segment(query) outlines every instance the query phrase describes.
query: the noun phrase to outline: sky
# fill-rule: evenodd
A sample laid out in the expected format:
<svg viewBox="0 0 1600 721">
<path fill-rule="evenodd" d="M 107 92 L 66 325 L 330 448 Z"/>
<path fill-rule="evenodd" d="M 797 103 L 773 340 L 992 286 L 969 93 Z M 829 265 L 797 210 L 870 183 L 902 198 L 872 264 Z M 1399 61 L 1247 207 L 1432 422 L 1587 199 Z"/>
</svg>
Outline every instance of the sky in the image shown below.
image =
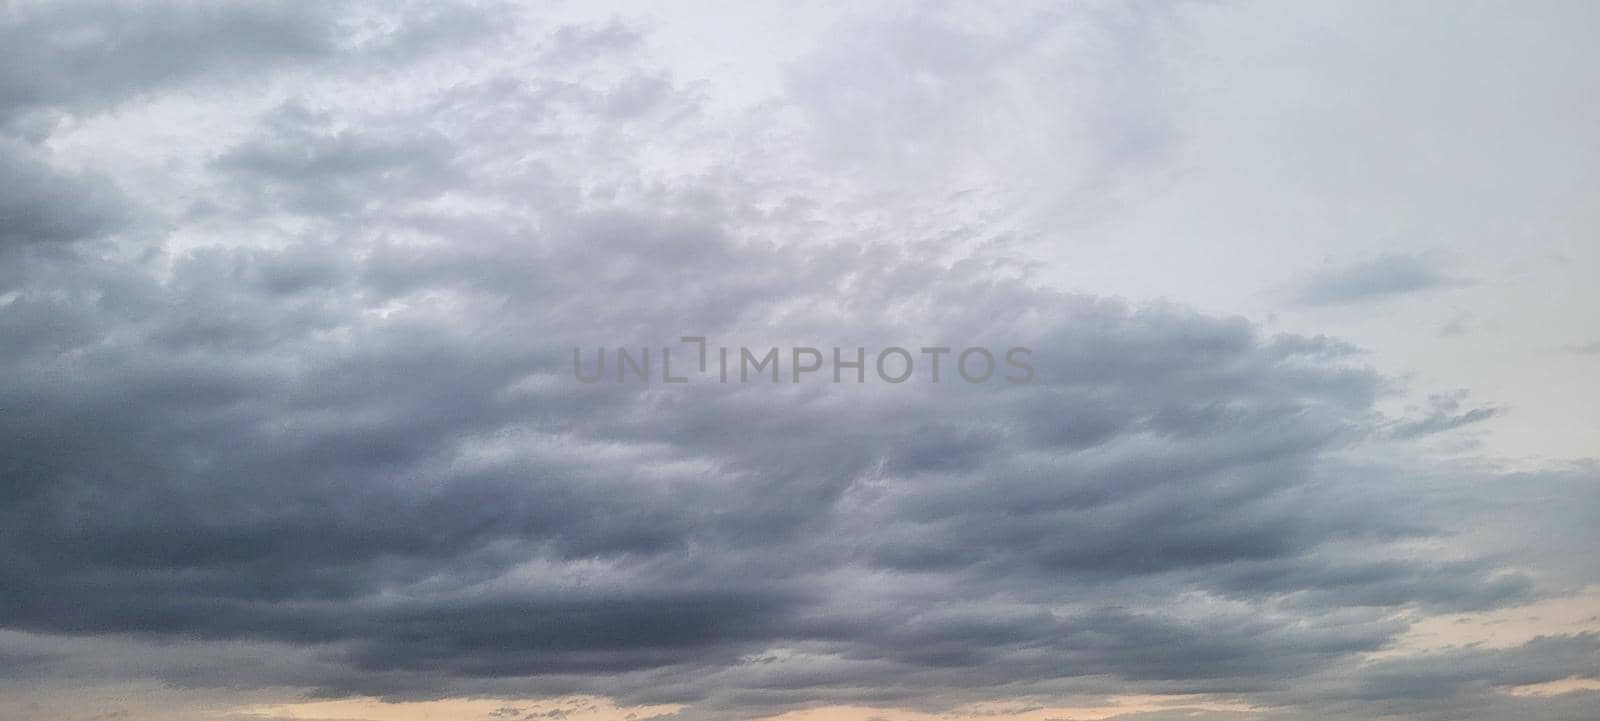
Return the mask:
<svg viewBox="0 0 1600 721">
<path fill-rule="evenodd" d="M 28 721 L 873 721 L 1588 721 L 1600 699 L 1600 192 L 1600 6 L 1587 2 L 1131 2 L 953 3 L 0 3 L 0 717 Z M 721 349 L 779 350 L 776 369 L 718 379 Z M 648 376 L 583 376 L 620 347 L 652 358 Z M 993 378 L 966 381 L 966 348 L 991 352 Z M 886 381 L 881 351 L 907 348 L 908 381 Z M 862 349 L 861 383 L 832 356 Z M 813 348 L 820 367 L 802 378 L 801 349 Z"/>
</svg>

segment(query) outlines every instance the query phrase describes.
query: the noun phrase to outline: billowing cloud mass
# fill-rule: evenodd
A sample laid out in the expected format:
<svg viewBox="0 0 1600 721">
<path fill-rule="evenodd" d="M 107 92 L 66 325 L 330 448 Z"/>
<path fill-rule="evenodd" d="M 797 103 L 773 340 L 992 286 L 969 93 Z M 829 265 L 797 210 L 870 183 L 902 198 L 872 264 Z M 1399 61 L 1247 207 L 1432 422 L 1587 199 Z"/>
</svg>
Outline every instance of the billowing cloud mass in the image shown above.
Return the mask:
<svg viewBox="0 0 1600 721">
<path fill-rule="evenodd" d="M 508 6 L 407 7 L 21 3 L 0 17 L 0 684 L 28 719 L 75 719 L 94 688 L 147 683 L 208 699 L 218 718 L 289 717 L 304 699 L 437 702 L 466 718 L 748 718 L 831 707 L 837 714 L 1274 719 L 1582 719 L 1600 702 L 1599 570 L 1591 557 L 1600 521 L 1600 464 L 1549 459 L 1512 467 L 1448 444 L 1507 410 L 1454 389 L 1405 409 L 1406 382 L 1349 342 L 1166 300 L 1116 297 L 1054 284 L 1037 250 L 1052 222 L 1085 223 L 1160 180 L 1181 136 L 1155 105 L 1160 86 L 1121 90 L 1182 27 L 1178 9 L 1149 5 L 1035 9 L 1007 17 L 841 20 L 838 42 L 798 52 L 756 103 L 682 74 L 650 49 L 651 25 L 614 17 L 566 18 Z M 1388 255 L 1306 280 L 1294 303 L 1336 306 L 1453 283 L 1415 255 Z M 921 347 L 1030 348 L 1031 382 L 930 380 Z M 577 381 L 572 355 L 667 347 L 690 383 Z M 780 348 L 780 381 L 719 382 L 681 336 L 703 336 L 710 348 Z M 790 377 L 793 347 L 867 349 L 866 382 Z M 1540 604 L 1580 604 L 1589 617 L 1489 643 L 1469 635 Z M 1067 214 L 1009 211 L 1018 165 L 1070 196 Z M 876 352 L 892 345 L 917 355 L 913 382 L 886 384 L 872 371 Z M 1018 119 L 1039 96 L 1018 80 L 1056 71 L 1061 114 Z M 1449 618 L 1465 640 L 1424 644 L 1418 629 Z M 1025 146 L 1072 148 L 1060 167 Z"/>
</svg>

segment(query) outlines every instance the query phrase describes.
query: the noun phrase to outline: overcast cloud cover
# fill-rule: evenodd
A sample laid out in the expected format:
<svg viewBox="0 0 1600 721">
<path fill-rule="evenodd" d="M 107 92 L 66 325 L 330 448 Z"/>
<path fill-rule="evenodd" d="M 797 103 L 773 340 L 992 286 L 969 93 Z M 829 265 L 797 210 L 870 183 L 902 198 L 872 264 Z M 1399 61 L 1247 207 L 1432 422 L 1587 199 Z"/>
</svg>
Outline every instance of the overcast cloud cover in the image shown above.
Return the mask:
<svg viewBox="0 0 1600 721">
<path fill-rule="evenodd" d="M 748 719 L 1254 719 L 1589 720 L 1600 706 L 1600 373 L 1599 210 L 1600 74 L 1592 3 L 1048 3 L 990 8 L 916 4 L 858 7 L 307 3 L 4 3 L 0 19 L 0 717 L 28 719 Z M 578 383 L 572 349 L 673 347 L 674 364 L 693 365 L 686 334 L 726 347 L 1031 347 L 1032 383 L 880 382 L 830 384 L 827 369 L 800 383 L 774 382 Z"/>
</svg>

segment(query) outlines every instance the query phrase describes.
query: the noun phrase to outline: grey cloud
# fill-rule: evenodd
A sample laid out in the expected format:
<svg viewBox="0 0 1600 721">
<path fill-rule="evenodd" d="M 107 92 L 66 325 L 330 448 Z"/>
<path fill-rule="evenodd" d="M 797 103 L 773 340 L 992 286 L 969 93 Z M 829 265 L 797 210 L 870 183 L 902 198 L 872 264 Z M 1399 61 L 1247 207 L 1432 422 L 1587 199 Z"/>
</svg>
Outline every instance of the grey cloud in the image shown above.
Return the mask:
<svg viewBox="0 0 1600 721">
<path fill-rule="evenodd" d="M 63 243 L 94 238 L 122 229 L 137 215 L 134 206 L 108 178 L 91 173 L 72 173 L 58 170 L 43 160 L 31 148 L 0 139 L 0 252 L 22 245 Z"/>
<path fill-rule="evenodd" d="M 1342 358 L 1362 355 L 1362 349 L 1348 342 L 1325 336 L 1310 337 L 1290 334 L 1283 334 L 1272 339 L 1274 348 L 1289 356 L 1301 355 L 1322 358 Z"/>
<path fill-rule="evenodd" d="M 1245 596 L 1271 591 L 1292 594 L 1295 603 L 1328 608 L 1414 606 L 1432 611 L 1455 612 L 1488 610 L 1530 600 L 1534 583 L 1525 575 L 1499 572 L 1494 566 L 1483 563 L 1414 563 L 1402 561 L 1368 561 L 1345 564 L 1297 558 L 1294 562 L 1271 561 L 1240 565 L 1226 570 L 1219 586 Z"/>
<path fill-rule="evenodd" d="M 205 80 L 263 82 L 262 75 L 306 68 L 320 62 L 353 69 L 379 63 L 393 67 L 438 52 L 470 47 L 507 27 L 508 13 L 498 5 L 454 3 L 438 6 L 416 3 L 389 6 L 380 13 L 361 4 L 344 1 L 271 6 L 240 2 L 189 2 L 185 0 L 100 0 L 69 4 L 30 2 L 9 3 L 0 15 L 0 128 L 38 112 L 97 113 L 129 101 Z"/>
<path fill-rule="evenodd" d="M 1439 327 L 1439 335 L 1443 337 L 1458 337 L 1479 331 L 1492 326 L 1476 314 L 1459 307 L 1453 307 L 1448 317 Z"/>
<path fill-rule="evenodd" d="M 450 140 L 439 133 L 424 131 L 366 132 L 339 131 L 322 127 L 316 114 L 294 104 L 281 108 L 267 124 L 274 132 L 270 139 L 251 142 L 231 149 L 213 161 L 213 168 L 237 179 L 239 200 L 257 213 L 269 209 L 284 209 L 308 215 L 352 213 L 369 214 L 393 210 L 398 204 L 419 202 L 449 190 L 466 191 L 469 187 L 464 174 L 456 166 L 456 149 Z"/>
<path fill-rule="evenodd" d="M 1542 717 L 1536 700 L 1508 698 L 1498 692 L 1517 686 L 1546 683 L 1576 676 L 1593 677 L 1600 673 L 1600 636 L 1585 634 L 1539 637 L 1519 646 L 1505 649 L 1459 648 L 1414 657 L 1376 661 L 1345 688 L 1335 692 L 1340 701 L 1358 703 L 1368 712 L 1391 715 L 1421 712 L 1427 714 L 1473 713 L 1482 709 L 1529 707 L 1516 710 L 1533 718 Z M 1551 717 L 1561 718 L 1561 706 L 1556 707 Z M 1592 698 L 1593 692 L 1578 695 Z"/>
<path fill-rule="evenodd" d="M 777 676 L 746 690 L 628 680 L 627 673 L 725 669 L 774 644 L 823 644 L 831 658 L 879 663 L 873 675 L 908 701 L 960 670 L 967 686 L 1101 676 L 1219 691 L 1266 687 L 1382 646 L 1396 627 L 1297 628 L 1294 620 L 1176 620 L 1114 608 L 1124 591 L 1210 590 L 1254 598 L 1324 593 L 1321 605 L 1487 607 L 1529 597 L 1526 585 L 1487 595 L 1476 581 L 1494 567 L 1423 562 L 1372 579 L 1324 574 L 1313 555 L 1321 544 L 1352 534 L 1430 533 L 1319 489 L 1309 472 L 1320 456 L 1359 439 L 1381 378 L 1282 349 L 1317 343 L 1263 338 L 1246 322 L 1024 289 L 1005 294 L 1050 321 L 987 331 L 1035 347 L 1039 383 L 1029 388 L 926 386 L 883 397 L 852 388 L 522 384 L 528 376 L 564 378 L 571 345 L 615 342 L 677 322 L 719 338 L 773 331 L 774 303 L 842 301 L 831 268 L 800 251 L 739 244 L 715 227 L 630 212 L 548 217 L 545 233 L 607 253 L 604 266 L 555 244 L 393 247 L 374 240 L 355 261 L 337 247 L 311 243 L 274 250 L 201 250 L 172 259 L 170 274 L 97 260 L 98 274 L 70 274 L 72 260 L 39 259 L 38 283 L 3 314 L 43 340 L 9 362 L 6 405 L 31 410 L 6 421 L 6 435 L 20 439 L 8 461 L 3 610 L 9 626 L 51 633 L 125 633 L 335 645 L 328 693 L 441 694 L 471 680 L 551 676 L 556 688 L 695 701 L 711 709 L 789 686 L 769 703 L 861 698 L 844 675 Z M 1003 313 L 956 277 L 904 255 L 877 273 L 925 277 L 926 308 L 964 309 L 899 331 L 939 335 Z M 909 596 L 828 579 L 858 565 L 907 580 Z M 117 305 L 81 308 L 82 284 L 104 274 L 120 278 Z M 442 291 L 479 312 L 441 314 L 407 299 Z M 563 570 L 597 562 L 584 586 L 564 589 Z M 872 318 L 865 308 L 838 320 L 843 335 Z M 1076 431 L 1079 399 L 1099 401 L 1088 425 Z M 1062 619 L 1043 610 L 1066 599 L 1083 609 Z M 981 602 L 998 588 L 1018 596 L 1010 605 Z M 1270 578 L 1229 572 L 1276 562 Z M 379 319 L 365 310 L 398 302 L 406 309 Z M 389 268 L 404 257 L 410 280 L 397 285 Z M 683 282 L 704 285 L 710 295 L 674 293 Z M 971 603 L 968 615 L 933 609 Z"/>
<path fill-rule="evenodd" d="M 131 252 L 111 241 L 62 254 L 21 254 L 0 317 L 0 437 L 0 637 L 18 649 L 0 657 L 7 678 L 147 677 L 186 687 L 292 687 L 326 698 L 368 693 L 392 699 L 596 693 L 626 701 L 691 703 L 683 717 L 740 718 L 834 701 L 939 708 L 1011 694 L 1039 699 L 1127 692 L 1245 694 L 1324 706 L 1423 698 L 1414 667 L 1359 674 L 1364 655 L 1395 643 L 1402 613 L 1494 609 L 1569 590 L 1578 573 L 1552 581 L 1528 571 L 1543 558 L 1581 559 L 1583 510 L 1570 508 L 1544 548 L 1449 545 L 1485 517 L 1519 523 L 1549 513 L 1549 498 L 1502 505 L 1478 495 L 1439 504 L 1404 457 L 1364 466 L 1353 461 L 1374 438 L 1392 442 L 1469 421 L 1475 412 L 1446 397 L 1419 420 L 1387 418 L 1377 407 L 1388 380 L 1339 339 L 1268 334 L 1249 320 L 1051 290 L 1000 257 L 876 239 L 877 217 L 815 183 L 767 183 L 759 163 L 701 150 L 694 93 L 645 67 L 589 78 L 569 69 L 636 47 L 635 33 L 618 25 L 557 31 L 533 47 L 533 75 L 438 83 L 392 103 L 292 101 L 267 111 L 218 157 L 192 158 L 208 208 L 181 242 Z M 687 333 L 730 345 L 943 343 L 1033 347 L 1034 384 L 576 384 L 570 349 L 671 344 Z M 680 140 L 706 172 L 652 171 L 662 138 Z M 1594 468 L 1573 468 L 1558 478 L 1565 501 L 1594 499 Z M 1450 682 L 1446 709 L 1497 681 L 1484 673 Z M 1586 638 L 1551 645 L 1555 666 L 1587 664 Z M 63 240 L 107 234 L 109 220 L 57 234 Z M 922 62 L 963 62 L 963 45 Z M 54 188 L 47 166 L 17 166 Z"/>
<path fill-rule="evenodd" d="M 607 23 L 596 25 L 566 25 L 557 29 L 550 35 L 541 52 L 541 58 L 559 67 L 587 63 L 606 57 L 627 53 L 636 49 L 642 41 L 642 33 L 614 17 Z"/>
<path fill-rule="evenodd" d="M 92 110 L 206 73 L 236 71 L 253 63 L 272 63 L 322 56 L 337 50 L 337 38 L 326 6 L 266 7 L 237 3 L 208 4 L 99 2 L 66 4 L 44 3 L 10 3 L 0 17 L 0 44 L 5 57 L 0 74 L 0 121 L 32 109 L 53 108 Z"/>
<path fill-rule="evenodd" d="M 1460 285 L 1464 282 L 1444 272 L 1436 263 L 1418 256 L 1402 254 L 1385 254 L 1368 260 L 1321 269 L 1307 276 L 1290 293 L 1290 301 L 1303 306 L 1339 306 L 1380 300 L 1423 291 Z"/>
<path fill-rule="evenodd" d="M 1471 408 L 1463 408 L 1467 392 L 1459 391 L 1453 394 L 1437 394 L 1430 397 L 1427 412 L 1423 417 L 1403 420 L 1397 423 L 1390 432 L 1395 438 L 1410 439 L 1450 431 L 1504 414 L 1504 408 L 1488 405 Z"/>
</svg>

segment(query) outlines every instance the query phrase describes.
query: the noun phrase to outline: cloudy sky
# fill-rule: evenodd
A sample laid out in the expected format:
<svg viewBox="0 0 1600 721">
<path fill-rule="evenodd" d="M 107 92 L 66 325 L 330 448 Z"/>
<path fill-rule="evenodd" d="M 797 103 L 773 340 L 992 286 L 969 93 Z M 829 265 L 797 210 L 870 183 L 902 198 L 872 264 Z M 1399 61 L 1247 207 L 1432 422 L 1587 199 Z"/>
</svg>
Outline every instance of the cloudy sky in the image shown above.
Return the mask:
<svg viewBox="0 0 1600 721">
<path fill-rule="evenodd" d="M 0 3 L 0 717 L 28 721 L 739 721 L 1093 721 L 1589 721 L 1600 704 L 1600 315 L 1600 5 L 1590 2 L 1222 2 L 818 3 Z M 1031 383 L 928 378 L 883 383 L 870 355 L 889 347 L 1030 348 Z M 684 383 L 576 380 L 573 350 L 648 349 L 696 371 L 686 336 L 706 337 L 713 369 Z M 868 349 L 866 381 L 789 377 L 793 347 Z M 783 378 L 717 382 L 717 347 L 780 348 Z"/>
</svg>

